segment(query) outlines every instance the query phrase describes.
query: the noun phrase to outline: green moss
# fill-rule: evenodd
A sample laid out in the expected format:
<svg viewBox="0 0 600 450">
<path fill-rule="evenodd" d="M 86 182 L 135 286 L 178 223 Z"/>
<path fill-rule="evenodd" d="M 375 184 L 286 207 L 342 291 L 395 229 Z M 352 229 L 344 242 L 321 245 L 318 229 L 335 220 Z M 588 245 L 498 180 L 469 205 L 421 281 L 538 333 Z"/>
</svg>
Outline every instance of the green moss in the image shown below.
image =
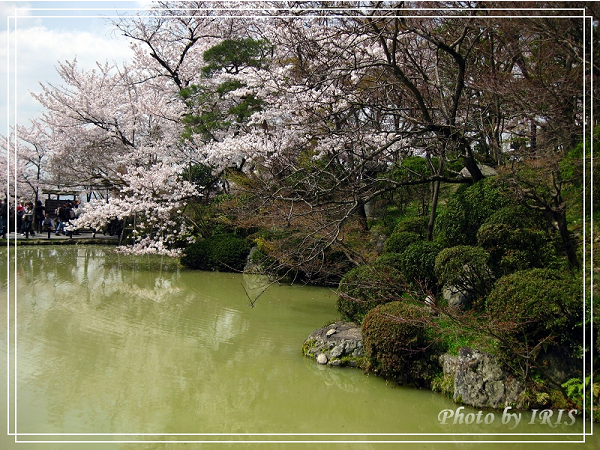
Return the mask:
<svg viewBox="0 0 600 450">
<path fill-rule="evenodd" d="M 454 376 L 448 375 L 443 375 L 441 372 L 432 379 L 431 384 L 431 390 L 440 393 L 449 398 L 453 398 L 454 392 Z"/>
<path fill-rule="evenodd" d="M 316 340 L 314 339 L 309 339 L 304 342 L 304 343 L 302 347 L 302 352 L 304 356 L 314 356 L 310 353 L 313 348 L 315 348 Z"/>
<path fill-rule="evenodd" d="M 346 367 L 351 367 L 364 368 L 366 365 L 366 357 L 343 356 L 340 360 L 341 362 L 341 366 Z"/>
</svg>

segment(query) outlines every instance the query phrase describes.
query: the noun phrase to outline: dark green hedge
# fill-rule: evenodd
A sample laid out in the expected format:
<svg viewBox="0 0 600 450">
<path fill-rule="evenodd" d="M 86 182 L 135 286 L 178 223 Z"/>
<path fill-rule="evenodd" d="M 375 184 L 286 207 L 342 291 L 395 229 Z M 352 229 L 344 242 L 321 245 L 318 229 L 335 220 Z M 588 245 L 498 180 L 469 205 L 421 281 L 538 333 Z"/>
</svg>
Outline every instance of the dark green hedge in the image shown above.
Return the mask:
<svg viewBox="0 0 600 450">
<path fill-rule="evenodd" d="M 513 204 L 502 208 L 495 212 L 485 220 L 484 224 L 499 224 L 506 225 L 513 229 L 530 229 L 542 231 L 547 229 L 549 224 L 543 213 L 540 211 L 530 209 L 522 205 L 517 205 Z"/>
<path fill-rule="evenodd" d="M 417 217 L 409 217 L 404 219 L 397 223 L 394 229 L 394 232 L 407 232 L 416 233 L 422 238 L 426 237 L 427 228 L 429 220 L 429 216 L 419 216 Z"/>
<path fill-rule="evenodd" d="M 531 268 L 542 268 L 560 264 L 561 257 L 556 249 L 556 245 L 550 233 L 530 228 L 517 228 L 504 223 L 490 223 L 482 224 L 477 233 L 477 239 L 478 245 L 486 249 L 490 255 L 490 265 L 498 275 L 502 275 Z"/>
<path fill-rule="evenodd" d="M 483 248 L 471 246 L 455 246 L 441 251 L 436 257 L 434 270 L 438 281 L 440 285 L 453 286 L 464 292 L 471 292 L 478 296 L 482 296 L 489 292 L 493 283 L 493 276 L 491 271 L 487 264 L 489 255 Z"/>
<path fill-rule="evenodd" d="M 217 234 L 197 242 L 189 246 L 184 250 L 183 255 L 180 259 L 181 264 L 194 269 L 207 270 L 234 271 L 242 271 L 246 263 L 246 258 L 250 251 L 250 247 L 246 240 L 235 235 L 231 234 Z"/>
</svg>

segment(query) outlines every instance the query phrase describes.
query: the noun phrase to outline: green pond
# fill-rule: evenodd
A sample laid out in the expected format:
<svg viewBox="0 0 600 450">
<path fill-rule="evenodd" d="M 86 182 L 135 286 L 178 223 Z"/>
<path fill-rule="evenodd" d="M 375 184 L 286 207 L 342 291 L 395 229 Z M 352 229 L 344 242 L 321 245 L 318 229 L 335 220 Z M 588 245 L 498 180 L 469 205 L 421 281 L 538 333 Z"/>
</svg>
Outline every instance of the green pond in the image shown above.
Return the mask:
<svg viewBox="0 0 600 450">
<path fill-rule="evenodd" d="M 259 296 L 253 308 L 249 303 L 265 289 L 268 281 L 261 276 L 186 270 L 167 257 L 133 257 L 116 254 L 111 247 L 71 246 L 19 246 L 17 250 L 0 249 L 0 275 L 2 280 L 0 316 L 2 327 L 0 347 L 2 397 L 0 417 L 6 426 L 0 438 L 0 449 L 205 449 L 246 448 L 291 449 L 328 447 L 365 449 L 392 448 L 482 448 L 482 441 L 494 441 L 484 448 L 563 448 L 567 441 L 583 441 L 583 420 L 569 421 L 566 411 L 555 428 L 532 418 L 531 412 L 522 412 L 520 424 L 503 423 L 503 411 L 483 411 L 477 424 L 477 409 L 460 409 L 468 423 L 439 422 L 444 410 L 456 412 L 458 405 L 435 393 L 397 386 L 357 369 L 324 367 L 302 356 L 301 347 L 305 338 L 315 329 L 337 318 L 334 292 L 320 287 L 272 285 Z M 596 448 L 599 440 L 588 435 L 584 442 L 570 447 Z"/>
</svg>

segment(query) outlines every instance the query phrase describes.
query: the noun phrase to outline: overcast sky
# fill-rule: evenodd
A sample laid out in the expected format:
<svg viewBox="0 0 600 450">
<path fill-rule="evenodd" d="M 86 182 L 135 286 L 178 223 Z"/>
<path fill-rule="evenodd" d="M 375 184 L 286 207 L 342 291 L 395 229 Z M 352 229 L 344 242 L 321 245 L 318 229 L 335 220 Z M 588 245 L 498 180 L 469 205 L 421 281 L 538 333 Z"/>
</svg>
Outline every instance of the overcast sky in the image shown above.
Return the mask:
<svg viewBox="0 0 600 450">
<path fill-rule="evenodd" d="M 15 111 L 15 99 L 17 120 L 21 124 L 28 125 L 30 119 L 40 115 L 41 107 L 29 93 L 41 91 L 39 83 L 59 84 L 60 80 L 55 69 L 58 61 L 77 59 L 80 69 L 92 69 L 97 61 L 121 62 L 130 58 L 132 54 L 127 41 L 116 33 L 109 23 L 107 17 L 135 13 L 136 9 L 144 8 L 150 1 L 122 1 L 116 0 L 96 1 L 0 1 L 0 64 L 2 68 L 0 92 L 0 133 L 6 137 L 9 119 L 11 127 L 14 123 Z"/>
</svg>

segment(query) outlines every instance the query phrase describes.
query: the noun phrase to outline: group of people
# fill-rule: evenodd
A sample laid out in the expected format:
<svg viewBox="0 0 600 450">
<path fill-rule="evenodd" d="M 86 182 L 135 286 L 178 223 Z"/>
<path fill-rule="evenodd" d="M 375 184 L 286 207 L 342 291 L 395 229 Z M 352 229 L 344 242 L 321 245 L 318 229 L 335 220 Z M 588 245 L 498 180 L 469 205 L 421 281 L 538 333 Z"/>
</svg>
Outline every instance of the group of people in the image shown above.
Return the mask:
<svg viewBox="0 0 600 450">
<path fill-rule="evenodd" d="M 54 211 L 56 222 L 52 219 L 49 210 L 48 212 L 40 199 L 34 203 L 30 201 L 22 200 L 17 204 L 16 208 L 7 208 L 6 200 L 0 199 L 0 216 L 1 236 L 5 239 L 10 227 L 11 220 L 16 216 L 16 231 L 22 235 L 28 237 L 30 235 L 35 236 L 36 232 L 40 233 L 44 231 L 53 232 L 57 235 L 67 233 L 66 228 L 70 221 L 74 219 L 78 216 L 79 208 L 79 201 L 66 201 Z"/>
</svg>

